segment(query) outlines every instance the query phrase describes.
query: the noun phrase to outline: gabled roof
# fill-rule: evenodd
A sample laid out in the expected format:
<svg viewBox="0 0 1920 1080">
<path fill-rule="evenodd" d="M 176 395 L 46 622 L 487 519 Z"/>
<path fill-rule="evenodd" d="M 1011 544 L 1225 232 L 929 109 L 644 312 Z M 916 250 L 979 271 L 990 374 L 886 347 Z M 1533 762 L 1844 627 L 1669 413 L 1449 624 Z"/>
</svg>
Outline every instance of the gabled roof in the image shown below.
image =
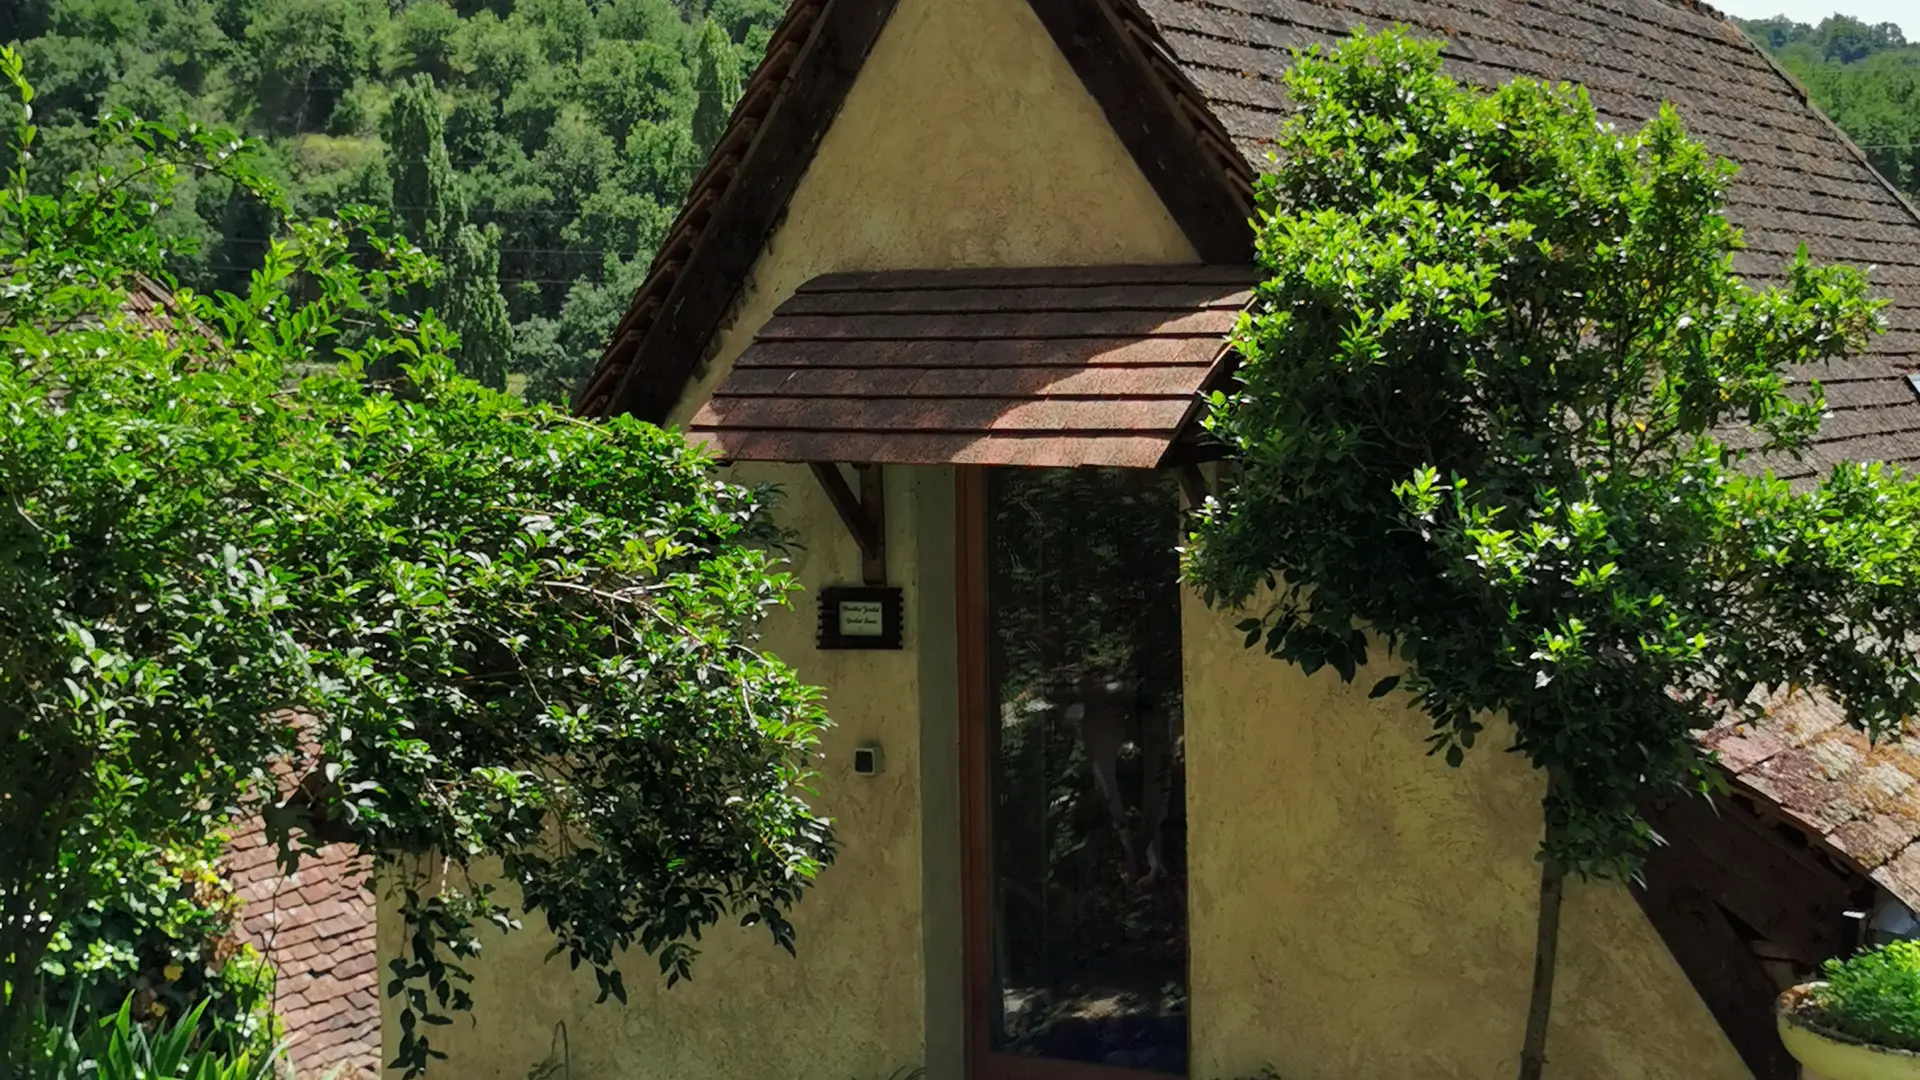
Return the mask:
<svg viewBox="0 0 1920 1080">
<path fill-rule="evenodd" d="M 1623 126 L 1636 126 L 1670 100 L 1694 135 L 1741 167 L 1726 212 L 1744 230 L 1749 249 L 1736 258 L 1737 270 L 1754 282 L 1775 278 L 1801 242 L 1816 259 L 1873 267 L 1870 278 L 1890 301 L 1889 328 L 1864 359 L 1807 373 L 1824 384 L 1832 414 L 1813 453 L 1804 462 L 1775 464 L 1781 476 L 1810 475 L 1846 459 L 1920 463 L 1920 401 L 1903 376 L 1920 368 L 1920 214 L 1870 167 L 1863 153 L 1807 101 L 1806 93 L 1736 27 L 1705 5 L 1673 0 L 1133 0 L 1248 160 L 1264 161 L 1288 107 L 1281 80 L 1294 49 L 1331 41 L 1362 22 L 1376 28 L 1400 21 L 1448 38 L 1447 70 L 1464 81 L 1490 86 L 1521 75 L 1584 84 L 1601 114 Z"/>
<path fill-rule="evenodd" d="M 857 463 L 1157 467 L 1165 462 L 1198 406 L 1198 395 L 1227 363 L 1225 337 L 1248 302 L 1258 272 L 1250 266 L 1201 265 L 892 271 L 828 274 L 806 283 L 773 314 L 690 424 L 691 437 L 711 443 L 720 459 Z"/>
<path fill-rule="evenodd" d="M 575 396 L 575 411 L 590 416 L 630 413 L 646 420 L 663 421 L 696 371 L 851 86 L 898 0 L 794 0 L 730 121 L 600 363 Z M 1205 262 L 1236 265 L 1251 262 L 1252 169 L 1144 22 L 1118 20 L 1103 0 L 1028 0 L 1101 107 L 1124 145 Z"/>
<path fill-rule="evenodd" d="M 1696 134 L 1742 167 L 1728 210 L 1749 240 L 1738 267 L 1752 279 L 1768 279 L 1802 241 L 1817 258 L 1875 266 L 1871 278 L 1890 303 L 1889 328 L 1869 355 L 1840 368 L 1809 373 L 1825 383 L 1833 415 L 1810 459 L 1780 471 L 1808 475 L 1846 458 L 1920 463 L 1920 403 L 1903 375 L 1920 368 L 1920 215 L 1871 169 L 1862 153 L 1806 101 L 1805 93 L 1734 26 L 1705 5 L 1670 0 L 1028 0 L 1205 262 L 1246 262 L 1250 249 L 1251 182 L 1287 109 L 1281 80 L 1294 48 L 1332 40 L 1357 25 L 1404 23 L 1447 37 L 1449 71 L 1488 86 L 1521 75 L 1581 82 L 1608 118 L 1634 125 L 1671 99 Z M 689 383 L 897 0 L 795 0 L 602 361 L 575 398 L 586 416 L 625 412 L 662 421 Z"/>
</svg>

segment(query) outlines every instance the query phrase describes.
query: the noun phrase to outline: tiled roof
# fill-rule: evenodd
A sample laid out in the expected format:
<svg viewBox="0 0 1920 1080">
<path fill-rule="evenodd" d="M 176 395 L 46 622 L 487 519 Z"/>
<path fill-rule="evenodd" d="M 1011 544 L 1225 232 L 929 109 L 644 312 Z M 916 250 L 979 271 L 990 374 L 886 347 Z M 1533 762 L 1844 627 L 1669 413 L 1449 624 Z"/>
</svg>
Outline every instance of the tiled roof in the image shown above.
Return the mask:
<svg viewBox="0 0 1920 1080">
<path fill-rule="evenodd" d="M 336 1077 L 341 1080 L 379 1077 L 380 1037 L 375 915 L 365 867 L 350 846 L 336 845 L 304 858 L 292 876 L 282 872 L 258 822 L 234 837 L 226 868 L 242 900 L 241 933 L 276 967 L 275 1009 L 285 1023 L 288 1051 L 300 1078 Z"/>
<path fill-rule="evenodd" d="M 1736 268 L 1751 281 L 1774 279 L 1801 242 L 1816 259 L 1874 267 L 1869 278 L 1888 300 L 1889 329 L 1861 360 L 1807 373 L 1824 384 L 1832 414 L 1808 460 L 1775 465 L 1782 476 L 1809 475 L 1848 459 L 1920 464 L 1920 400 L 1903 376 L 1920 368 L 1920 216 L 1869 167 L 1863 154 L 1805 100 L 1804 93 L 1732 24 L 1703 5 L 1650 0 L 1131 0 L 1154 26 L 1180 67 L 1251 163 L 1263 164 L 1288 107 L 1281 80 L 1295 49 L 1331 41 L 1362 23 L 1377 29 L 1398 22 L 1447 38 L 1448 71 L 1461 79 L 1487 86 L 1523 76 L 1582 83 L 1600 112 L 1623 126 L 1638 125 L 1670 100 L 1692 133 L 1742 169 L 1729 197 L 1728 218 L 1744 229 L 1749 250 L 1736 257 Z"/>
<path fill-rule="evenodd" d="M 1719 754 L 1720 761 L 1737 786 L 1747 789 L 1910 906 L 1920 909 L 1920 729 L 1912 730 L 1903 741 L 1872 744 L 1861 732 L 1847 725 L 1841 707 L 1823 696 L 1803 692 L 1781 696 L 1764 723 L 1750 726 L 1728 723 L 1708 733 L 1701 741 Z"/>
<path fill-rule="evenodd" d="M 145 330 L 164 334 L 172 332 L 179 310 L 175 297 L 163 286 L 142 274 L 137 274 L 121 307 L 122 312 Z M 216 336 L 212 330 L 196 318 L 189 317 L 196 329 L 207 339 L 215 340 Z"/>
<path fill-rule="evenodd" d="M 691 434 L 714 443 L 719 456 L 733 459 L 917 464 L 1094 465 L 1153 467 L 1164 457 L 1225 353 L 1223 339 L 1250 298 L 1251 267 L 1184 266 L 885 272 L 829 275 L 812 280 L 779 308 L 691 424 Z"/>
</svg>

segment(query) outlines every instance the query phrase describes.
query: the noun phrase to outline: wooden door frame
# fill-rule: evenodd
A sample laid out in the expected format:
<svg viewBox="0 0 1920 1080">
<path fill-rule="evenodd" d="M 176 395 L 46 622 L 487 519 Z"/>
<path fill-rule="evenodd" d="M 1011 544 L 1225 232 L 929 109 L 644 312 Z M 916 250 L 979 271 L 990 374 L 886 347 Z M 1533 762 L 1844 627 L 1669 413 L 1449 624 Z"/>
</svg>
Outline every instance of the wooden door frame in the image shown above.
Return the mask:
<svg viewBox="0 0 1920 1080">
<path fill-rule="evenodd" d="M 986 493 L 987 467 L 956 466 L 956 585 L 959 755 L 961 795 L 964 1043 L 966 1080 L 1173 1080 L 1170 1074 L 1089 1063 L 1023 1057 L 993 1050 L 991 1023 L 994 987 L 991 905 L 988 889 L 991 867 L 988 724 L 990 685 Z"/>
</svg>

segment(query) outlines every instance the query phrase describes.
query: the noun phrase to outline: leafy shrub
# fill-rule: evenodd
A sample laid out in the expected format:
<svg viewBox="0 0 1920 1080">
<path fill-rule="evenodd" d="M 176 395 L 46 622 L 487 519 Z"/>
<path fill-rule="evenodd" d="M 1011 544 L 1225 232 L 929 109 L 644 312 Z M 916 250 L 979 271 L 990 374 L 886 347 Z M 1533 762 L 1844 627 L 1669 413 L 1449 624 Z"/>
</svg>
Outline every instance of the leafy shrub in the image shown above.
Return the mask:
<svg viewBox="0 0 1920 1080">
<path fill-rule="evenodd" d="M 202 1005 L 201 1034 L 219 1038 L 229 1052 L 270 1043 L 274 1037 L 271 1009 L 274 981 L 272 969 L 253 947 L 234 941 L 233 922 L 239 902 L 217 866 L 227 837 L 212 832 L 194 848 L 160 850 L 154 857 L 121 860 L 117 888 L 89 898 L 80 911 L 57 929 L 40 969 L 46 980 L 46 1008 L 54 1015 L 72 1015 L 79 1025 L 110 1017 L 127 1003 L 136 1022 L 181 1016 Z"/>
<path fill-rule="evenodd" d="M 688 977 L 702 931 L 724 921 L 762 927 L 779 947 L 796 944 L 787 913 L 835 851 L 829 825 L 806 805 L 809 760 L 826 721 L 818 692 L 758 646 L 761 621 L 793 591 L 764 491 L 725 484 L 679 435 L 629 419 L 587 425 L 551 407 L 532 407 L 455 375 L 448 330 L 405 304 L 437 271 L 420 247 L 385 236 L 365 209 L 339 221 L 289 222 L 250 145 L 230 135 L 109 117 L 93 135 L 96 167 L 48 196 L 34 193 L 40 138 L 18 54 L 0 46 L 0 96 L 12 86 L 12 169 L 0 191 L 0 551 L 0 845 L 0 1073 L 11 1079 L 44 992 L 53 932 L 113 905 L 130 869 L 256 812 L 289 870 L 313 843 L 349 843 L 396 873 L 406 934 L 385 990 L 399 1002 L 396 1067 L 415 1074 L 444 1053 L 427 1034 L 472 1004 L 466 968 L 484 927 L 519 930 L 518 914 L 539 914 L 569 963 L 593 968 L 604 999 L 627 1000 L 619 958 L 650 953 L 669 984 Z M 261 200 L 273 240 L 243 296 L 178 294 L 170 323 L 156 329 L 121 316 L 129 288 L 163 256 L 156 218 L 188 176 Z M 517 914 L 495 893 L 495 875 L 517 887 Z"/>
<path fill-rule="evenodd" d="M 1920 1051 L 1920 942 L 1902 940 L 1866 950 L 1845 961 L 1828 960 L 1824 968 L 1825 982 L 1817 986 L 1812 995 L 1812 1004 L 1821 1025 L 1861 1041 L 1894 1048 Z"/>
<path fill-rule="evenodd" d="M 267 1080 L 277 1074 L 284 1058 L 278 1048 L 228 1050 L 228 1046 L 245 1040 L 216 1026 L 211 1037 L 201 1037 L 206 1002 L 194 1007 L 172 1025 L 162 1024 L 150 1031 L 134 1020 L 134 1002 L 130 996 L 113 1015 L 84 1023 L 69 1012 L 69 1023 L 46 1031 L 25 1080 L 230 1080 Z"/>
</svg>

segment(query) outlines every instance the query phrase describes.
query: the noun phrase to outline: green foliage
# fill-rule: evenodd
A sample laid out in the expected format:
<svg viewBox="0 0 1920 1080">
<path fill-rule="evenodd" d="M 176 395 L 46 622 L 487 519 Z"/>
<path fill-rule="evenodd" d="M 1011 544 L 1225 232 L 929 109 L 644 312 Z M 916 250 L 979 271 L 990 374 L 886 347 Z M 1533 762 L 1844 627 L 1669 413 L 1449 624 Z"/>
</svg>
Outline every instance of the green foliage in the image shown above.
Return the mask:
<svg viewBox="0 0 1920 1080">
<path fill-rule="evenodd" d="M 266 139 L 258 161 L 300 215 L 324 216 L 361 201 L 381 207 L 453 277 L 464 271 L 451 246 L 464 223 L 497 227 L 498 289 L 507 300 L 514 337 L 554 341 L 550 326 L 594 321 L 608 274 L 648 263 L 737 96 L 741 73 L 756 63 L 786 0 L 414 0 L 29 0 L 24 6 L 0 2 L 0 42 L 17 36 L 40 85 L 40 190 L 50 193 L 68 172 L 90 166 L 86 133 L 103 108 L 235 126 Z M 217 183 L 184 187 L 159 230 L 172 244 L 165 268 L 196 289 L 244 291 L 273 238 L 257 204 Z M 514 369 L 535 385 L 588 369 L 607 343 L 568 338 L 564 361 L 547 349 L 514 353 L 542 366 Z M 419 306 L 446 302 L 431 292 L 412 299 Z M 575 299 L 596 311 L 564 312 Z M 565 400 L 571 385 L 547 398 Z"/>
<path fill-rule="evenodd" d="M 493 389 L 505 389 L 513 335 L 507 303 L 500 290 L 499 228 L 491 224 L 482 230 L 467 222 L 467 207 L 449 160 L 439 102 L 431 75 L 420 74 L 407 83 L 393 101 L 387 117 L 388 170 L 391 200 L 404 232 L 441 263 L 442 278 L 421 298 L 439 310 L 448 327 L 460 340 L 454 355 L 458 371 Z M 382 369 L 375 374 L 389 377 L 394 371 Z"/>
<path fill-rule="evenodd" d="M 514 370 L 528 373 L 527 399 L 565 406 L 600 354 L 626 311 L 629 300 L 644 279 L 646 264 L 634 262 L 609 268 L 604 285 L 582 280 L 572 288 L 558 320 L 536 316 L 516 327 Z"/>
<path fill-rule="evenodd" d="M 283 1057 L 277 1048 L 227 1048 L 236 1039 L 215 1037 L 206 1039 L 203 1006 L 196 1006 L 176 1022 L 157 1024 L 150 1030 L 133 1019 L 131 998 L 114 1013 L 90 1023 L 75 1022 L 43 1032 L 20 1080 L 270 1080 L 281 1073 Z"/>
<path fill-rule="evenodd" d="M 1781 18 L 1740 22 L 1744 29 L 1807 88 L 1813 101 L 1863 149 L 1877 170 L 1911 196 L 1920 198 L 1920 45 L 1907 43 L 1897 24 L 1870 25 L 1836 14 L 1815 27 Z"/>
<path fill-rule="evenodd" d="M 1920 941 L 1897 941 L 1863 951 L 1844 961 L 1828 959 L 1823 968 L 1824 982 L 1816 984 L 1810 999 L 1819 1023 L 1844 1035 L 1876 1045 L 1920 1052 Z"/>
<path fill-rule="evenodd" d="M 259 813 L 287 865 L 319 841 L 356 843 L 395 884 L 407 930 L 386 991 L 400 997 L 398 1067 L 417 1073 L 437 1054 L 428 1032 L 471 1004 L 462 963 L 477 952 L 481 927 L 518 928 L 492 883 L 504 879 L 557 938 L 556 952 L 595 970 L 605 997 L 625 999 L 621 955 L 634 948 L 653 955 L 670 982 L 689 976 L 700 933 L 724 919 L 765 927 L 781 947 L 795 944 L 786 913 L 834 851 L 828 827 L 803 802 L 808 758 L 825 721 L 816 691 L 755 647 L 761 620 L 791 592 L 762 492 L 725 484 L 679 436 L 628 420 L 589 425 L 458 377 L 439 320 L 397 310 L 437 269 L 416 246 L 384 235 L 370 210 L 306 223 L 274 217 L 264 261 L 241 295 L 178 295 L 182 311 L 160 332 L 120 316 L 134 274 L 155 271 L 169 250 L 157 222 L 184 178 L 216 179 L 274 203 L 253 146 L 222 133 L 113 119 L 97 134 L 98 168 L 46 195 L 23 163 L 0 192 L 0 491 L 0 783 L 0 1052 L 17 1058 L 57 927 L 75 925 L 98 897 L 119 895 L 126 867 L 204 838 L 233 818 Z M 14 161 L 39 135 L 14 105 Z M 33 100 L 12 51 L 0 54 L 21 103 Z"/>
<path fill-rule="evenodd" d="M 592 120 L 598 136 L 615 143 L 640 123 L 671 123 L 688 113 L 691 83 L 685 62 L 674 48 L 655 42 L 596 41 L 588 48 L 578 73 L 581 110 Z"/>
<path fill-rule="evenodd" d="M 733 45 L 717 22 L 710 21 L 702 28 L 697 48 L 698 74 L 695 81 L 697 99 L 692 124 L 692 134 L 695 144 L 703 154 L 709 152 L 724 131 L 728 117 L 741 92 L 740 75 Z"/>
<path fill-rule="evenodd" d="M 355 80 L 371 73 L 378 56 L 378 39 L 373 32 L 383 12 L 374 0 L 275 0 L 255 7 L 240 39 L 232 75 L 237 89 L 253 102 L 252 115 L 268 132 L 284 135 L 325 130 L 338 102 Z"/>
<path fill-rule="evenodd" d="M 212 832 L 194 848 L 156 851 L 134 862 L 120 861 L 100 877 L 113 884 L 109 890 L 90 897 L 53 933 L 40 967 L 46 988 L 44 1005 L 51 1015 L 69 1015 L 82 1024 L 110 1016 L 128 1001 L 140 1020 L 180 1016 L 200 1006 L 203 1038 L 235 1040 L 228 1050 L 262 1046 L 271 1041 L 274 974 L 252 947 L 232 944 L 238 901 L 216 865 L 225 851 L 226 835 Z"/>
<path fill-rule="evenodd" d="M 400 72 L 426 76 L 434 81 L 447 81 L 454 77 L 462 22 L 457 12 L 442 0 L 422 0 L 410 4 L 397 16 L 394 37 L 396 69 Z"/>
<path fill-rule="evenodd" d="M 1257 255 L 1268 279 L 1236 334 L 1242 387 L 1213 396 L 1208 423 L 1239 459 L 1234 491 L 1201 515 L 1187 571 L 1214 605 L 1258 604 L 1241 629 L 1272 656 L 1352 680 L 1370 657 L 1370 631 L 1407 669 L 1374 685 L 1376 697 L 1399 688 L 1432 723 L 1431 750 L 1457 766 L 1495 715 L 1512 721 L 1515 750 L 1547 774 L 1545 861 L 1576 875 L 1626 876 L 1651 837 L 1636 802 L 1648 790 L 1700 788 L 1713 776 L 1694 736 L 1732 711 L 1758 716 L 1768 691 L 1824 689 L 1874 736 L 1890 736 L 1920 708 L 1920 666 L 1907 644 L 1920 629 L 1920 488 L 1887 467 L 1844 465 L 1802 490 L 1772 478 L 1761 466 L 1806 449 L 1823 412 L 1817 383 L 1790 392 L 1788 376 L 1860 350 L 1878 321 L 1860 272 L 1793 259 L 1775 288 L 1751 289 L 1731 271 L 1739 236 L 1720 213 L 1732 167 L 1707 155 L 1669 108 L 1631 134 L 1600 124 L 1582 90 L 1519 80 L 1485 94 L 1441 75 L 1437 46 L 1393 32 L 1301 56 L 1288 81 L 1302 112 L 1282 129 L 1276 172 L 1262 181 Z"/>
<path fill-rule="evenodd" d="M 404 234 L 437 258 L 445 255 L 468 213 L 447 155 L 443 122 L 431 75 L 418 75 L 403 85 L 391 103 L 384 132 L 394 219 Z"/>
<path fill-rule="evenodd" d="M 448 328 L 460 338 L 455 356 L 458 371 L 489 388 L 504 390 L 512 346 L 512 332 L 506 302 L 497 285 L 499 263 L 497 226 L 488 226 L 484 231 L 469 224 L 462 225 L 447 256 L 444 315 Z"/>
<path fill-rule="evenodd" d="M 707 18 L 723 28 L 735 44 L 743 47 L 748 54 L 756 58 L 763 53 L 770 38 L 770 32 L 784 12 L 786 5 L 784 0 L 711 0 L 707 7 Z"/>
</svg>

